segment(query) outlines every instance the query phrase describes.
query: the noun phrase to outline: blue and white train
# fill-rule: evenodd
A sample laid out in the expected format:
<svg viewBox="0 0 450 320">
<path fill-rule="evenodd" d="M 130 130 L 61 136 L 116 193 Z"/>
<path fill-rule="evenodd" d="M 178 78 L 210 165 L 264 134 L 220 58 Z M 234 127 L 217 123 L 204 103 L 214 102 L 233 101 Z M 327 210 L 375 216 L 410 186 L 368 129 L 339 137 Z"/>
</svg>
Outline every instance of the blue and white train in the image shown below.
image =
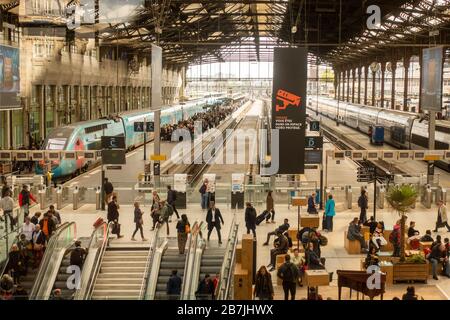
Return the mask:
<svg viewBox="0 0 450 320">
<path fill-rule="evenodd" d="M 428 121 L 421 119 L 417 113 L 406 112 L 346 102 L 340 102 L 338 107 L 337 100 L 321 97 L 309 97 L 308 109 L 312 115 L 316 112 L 333 120 L 335 120 L 368 135 L 370 126 L 382 126 L 384 129 L 384 141 L 400 149 L 409 149 L 413 150 L 428 149 Z M 450 150 L 450 128 L 444 126 L 436 125 L 435 138 L 435 145 L 437 150 Z M 436 166 L 446 171 L 450 171 L 450 164 L 448 160 L 436 161 Z"/>
<path fill-rule="evenodd" d="M 153 121 L 154 117 L 153 111 L 147 110 L 136 110 L 117 114 L 117 115 L 99 119 L 79 122 L 53 129 L 46 138 L 43 145 L 44 150 L 72 151 L 101 150 L 101 136 L 124 136 L 127 150 L 132 149 L 144 143 L 144 133 L 134 133 L 134 122 Z M 161 116 L 160 120 L 161 126 L 168 124 L 175 124 L 181 120 L 185 120 L 200 112 L 204 112 L 207 107 L 220 103 L 224 100 L 225 96 L 214 95 L 201 99 L 192 100 L 185 103 L 164 108 L 161 112 Z M 90 163 L 84 159 L 72 160 L 63 159 L 58 161 L 51 161 L 51 168 L 54 179 L 59 179 L 67 177 L 73 177 L 87 170 Z M 36 165 L 36 174 L 43 174 L 43 167 L 41 162 Z"/>
</svg>

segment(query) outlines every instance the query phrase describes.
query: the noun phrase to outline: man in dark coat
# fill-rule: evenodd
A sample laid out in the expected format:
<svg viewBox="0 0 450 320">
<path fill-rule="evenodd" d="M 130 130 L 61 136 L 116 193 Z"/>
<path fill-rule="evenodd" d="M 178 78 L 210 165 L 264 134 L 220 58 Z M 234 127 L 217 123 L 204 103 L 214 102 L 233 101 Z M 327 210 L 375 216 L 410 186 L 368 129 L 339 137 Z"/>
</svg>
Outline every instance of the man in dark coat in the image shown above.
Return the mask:
<svg viewBox="0 0 450 320">
<path fill-rule="evenodd" d="M 113 186 L 111 182 L 109 182 L 108 178 L 105 178 L 104 189 L 105 194 L 105 198 L 104 200 L 107 205 L 110 200 L 110 199 L 113 194 L 113 190 L 114 190 Z"/>
<path fill-rule="evenodd" d="M 222 244 L 221 238 L 221 234 L 220 230 L 221 228 L 221 224 L 223 225 L 224 223 L 223 218 L 219 209 L 215 207 L 215 203 L 211 201 L 211 208 L 207 211 L 206 221 L 208 225 L 208 234 L 207 238 L 209 242 L 212 231 L 215 227 L 216 228 L 218 236 L 219 242 L 219 244 Z"/>
<path fill-rule="evenodd" d="M 255 208 L 254 208 L 250 202 L 247 202 L 246 204 L 245 217 L 245 221 L 247 230 L 247 234 L 249 234 L 251 230 L 253 234 L 254 238 L 256 238 L 256 220 L 257 216 Z"/>
<path fill-rule="evenodd" d="M 117 235 L 118 239 L 123 237 L 120 233 L 120 224 L 118 223 L 119 217 L 118 207 L 117 202 L 117 197 L 113 195 L 112 201 L 108 203 L 107 217 L 108 223 L 109 224 L 110 222 L 114 222 L 114 225 L 112 233 Z"/>
<path fill-rule="evenodd" d="M 180 219 L 180 217 L 175 205 L 176 197 L 176 191 L 171 189 L 171 187 L 169 184 L 167 187 L 167 203 L 172 206 L 173 210 L 176 215 L 178 220 Z M 171 220 L 168 221 L 171 222 Z"/>
<path fill-rule="evenodd" d="M 368 199 L 366 192 L 363 188 L 361 191 L 361 192 L 360 196 L 358 200 L 358 206 L 360 209 L 360 214 L 359 219 L 360 223 L 364 224 L 367 220 Z"/>
<path fill-rule="evenodd" d="M 178 300 L 181 292 L 182 279 L 178 276 L 177 271 L 178 270 L 173 270 L 171 275 L 167 283 L 167 289 L 166 291 L 169 299 L 172 300 Z"/>
</svg>

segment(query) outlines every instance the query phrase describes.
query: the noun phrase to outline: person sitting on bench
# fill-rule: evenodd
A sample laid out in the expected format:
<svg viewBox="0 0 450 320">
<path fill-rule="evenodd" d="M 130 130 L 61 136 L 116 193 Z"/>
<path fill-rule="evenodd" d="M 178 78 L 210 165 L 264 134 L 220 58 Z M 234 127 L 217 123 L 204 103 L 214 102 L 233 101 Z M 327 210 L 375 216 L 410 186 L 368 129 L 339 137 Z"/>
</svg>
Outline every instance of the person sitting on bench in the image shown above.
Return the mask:
<svg viewBox="0 0 450 320">
<path fill-rule="evenodd" d="M 277 235 L 278 232 L 283 233 L 288 230 L 290 226 L 288 222 L 288 219 L 284 219 L 284 223 L 281 225 L 276 229 L 272 232 L 269 232 L 267 235 L 267 239 L 265 243 L 262 245 L 266 246 L 269 245 L 270 237 L 273 235 Z"/>
<path fill-rule="evenodd" d="M 359 221 L 359 220 L 356 216 L 351 223 L 349 225 L 347 235 L 347 239 L 352 241 L 356 240 L 360 242 L 361 250 L 362 253 L 367 253 L 367 245 L 364 239 L 364 237 L 361 233 L 361 227 Z"/>
</svg>

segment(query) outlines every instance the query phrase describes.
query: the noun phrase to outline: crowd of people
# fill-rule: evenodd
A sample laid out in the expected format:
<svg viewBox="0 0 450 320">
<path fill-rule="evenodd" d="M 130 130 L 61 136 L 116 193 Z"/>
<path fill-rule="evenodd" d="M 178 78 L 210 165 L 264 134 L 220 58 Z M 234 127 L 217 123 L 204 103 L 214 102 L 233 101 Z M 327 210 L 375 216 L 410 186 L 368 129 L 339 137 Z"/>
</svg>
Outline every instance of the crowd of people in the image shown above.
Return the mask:
<svg viewBox="0 0 450 320">
<path fill-rule="evenodd" d="M 198 113 L 194 115 L 188 119 L 184 120 L 180 120 L 177 124 L 166 124 L 161 127 L 161 140 L 166 141 L 171 141 L 173 132 L 178 129 L 187 129 L 190 133 L 192 139 L 194 135 L 195 123 L 197 121 L 202 121 L 202 133 L 210 129 L 216 127 L 233 112 L 236 110 L 236 107 L 229 107 L 225 108 L 221 107 L 210 107 L 207 111 Z"/>
<path fill-rule="evenodd" d="M 2 189 L 2 198 L 0 201 L 0 207 L 3 211 L 3 215 L 2 219 L 11 227 L 10 231 L 17 230 L 18 232 L 17 241 L 14 241 L 8 254 L 8 259 L 4 274 L 2 275 L 0 289 L 0 298 L 5 300 L 16 299 L 26 299 L 27 295 L 26 291 L 21 285 L 21 278 L 27 275 L 30 269 L 37 269 L 39 266 L 50 238 L 57 228 L 61 223 L 61 217 L 58 211 L 56 211 L 54 205 L 50 205 L 48 210 L 43 214 L 39 211 L 35 212 L 31 217 L 29 213 L 30 200 L 36 201 L 30 192 L 28 186 L 24 185 L 22 190 L 19 195 L 19 205 L 24 215 L 24 221 L 18 221 L 18 217 L 13 215 L 13 210 L 15 206 L 15 202 L 12 198 L 12 190 L 5 184 Z"/>
</svg>

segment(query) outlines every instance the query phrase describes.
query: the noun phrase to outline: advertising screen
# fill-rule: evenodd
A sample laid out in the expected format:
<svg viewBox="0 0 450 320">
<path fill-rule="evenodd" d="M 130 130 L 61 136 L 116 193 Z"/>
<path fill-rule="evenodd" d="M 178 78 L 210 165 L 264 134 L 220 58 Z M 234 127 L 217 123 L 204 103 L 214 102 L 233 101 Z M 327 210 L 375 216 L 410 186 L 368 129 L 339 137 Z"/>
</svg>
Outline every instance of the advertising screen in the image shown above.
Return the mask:
<svg viewBox="0 0 450 320">
<path fill-rule="evenodd" d="M 20 80 L 19 65 L 20 61 L 19 56 L 19 50 L 20 49 L 8 46 L 0 45 L 0 109 L 5 109 L 20 108 L 20 101 L 19 97 L 20 89 Z"/>
</svg>

